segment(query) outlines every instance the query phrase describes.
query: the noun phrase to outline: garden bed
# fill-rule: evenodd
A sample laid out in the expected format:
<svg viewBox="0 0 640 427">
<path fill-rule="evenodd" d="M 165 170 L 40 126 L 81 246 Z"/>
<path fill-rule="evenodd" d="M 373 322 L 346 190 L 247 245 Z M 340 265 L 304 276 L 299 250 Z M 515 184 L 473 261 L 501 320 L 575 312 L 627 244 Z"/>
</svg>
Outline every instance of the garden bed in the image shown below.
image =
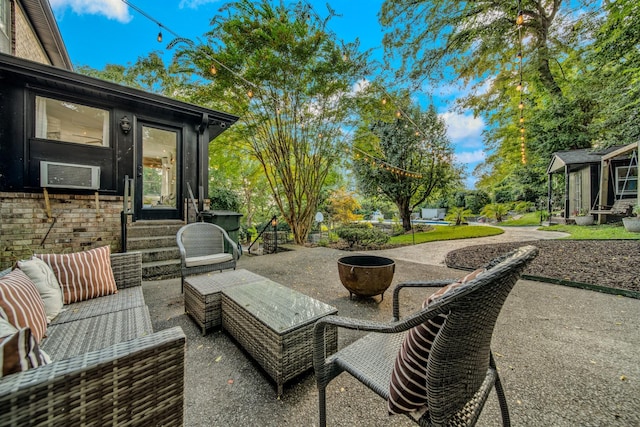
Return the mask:
<svg viewBox="0 0 640 427">
<path fill-rule="evenodd" d="M 539 254 L 525 270 L 524 276 L 532 279 L 593 289 L 605 292 L 617 293 L 633 297 L 640 298 L 640 277 L 638 273 L 640 265 L 640 243 L 636 240 L 541 240 L 539 241 L 504 243 L 472 246 L 452 251 L 447 254 L 445 262 L 448 267 L 469 270 L 474 269 L 508 250 L 527 244 L 533 245 L 539 248 Z"/>
</svg>

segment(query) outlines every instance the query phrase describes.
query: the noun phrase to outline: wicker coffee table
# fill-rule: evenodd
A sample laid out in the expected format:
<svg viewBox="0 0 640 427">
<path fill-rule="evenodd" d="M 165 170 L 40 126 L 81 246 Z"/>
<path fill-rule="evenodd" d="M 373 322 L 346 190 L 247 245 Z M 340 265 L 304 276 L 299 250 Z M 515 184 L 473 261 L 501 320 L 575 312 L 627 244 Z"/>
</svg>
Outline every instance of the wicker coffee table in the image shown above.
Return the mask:
<svg viewBox="0 0 640 427">
<path fill-rule="evenodd" d="M 312 367 L 313 329 L 315 321 L 322 317 L 337 313 L 337 309 L 329 305 L 267 279 L 235 287 L 225 288 L 222 293 L 222 325 L 236 340 L 263 368 L 277 383 L 277 396 L 281 396 L 284 383 Z M 329 338 L 326 351 L 334 353 L 337 347 L 337 330 Z"/>
<path fill-rule="evenodd" d="M 221 291 L 228 287 L 264 280 L 264 277 L 258 275 L 243 269 L 228 271 L 220 273 L 209 273 L 185 278 L 184 293 L 185 312 L 189 314 L 202 329 L 202 335 L 204 336 L 207 330 L 221 325 Z"/>
</svg>

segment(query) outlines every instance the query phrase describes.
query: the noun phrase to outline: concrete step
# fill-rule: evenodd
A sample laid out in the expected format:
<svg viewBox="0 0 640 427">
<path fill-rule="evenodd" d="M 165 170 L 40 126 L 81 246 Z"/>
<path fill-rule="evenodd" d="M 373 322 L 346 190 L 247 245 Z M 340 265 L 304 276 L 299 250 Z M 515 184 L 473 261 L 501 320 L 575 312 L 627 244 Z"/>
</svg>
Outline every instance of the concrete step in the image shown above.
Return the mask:
<svg viewBox="0 0 640 427">
<path fill-rule="evenodd" d="M 173 236 L 174 240 L 178 230 L 185 224 L 181 221 L 138 221 L 129 225 L 127 232 L 128 239 L 153 236 Z"/>
<path fill-rule="evenodd" d="M 176 238 L 175 234 L 170 236 L 158 235 L 151 234 L 144 237 L 128 237 L 127 242 L 127 250 L 132 251 L 145 249 L 156 248 L 177 247 Z"/>
<path fill-rule="evenodd" d="M 143 280 L 157 280 L 178 277 L 180 277 L 180 259 L 168 260 L 148 262 L 143 262 L 142 267 L 142 274 Z"/>
<path fill-rule="evenodd" d="M 178 247 L 174 246 L 175 247 L 165 247 L 151 248 L 137 249 L 136 251 L 142 253 L 142 263 L 159 261 L 180 259 L 180 255 Z"/>
</svg>

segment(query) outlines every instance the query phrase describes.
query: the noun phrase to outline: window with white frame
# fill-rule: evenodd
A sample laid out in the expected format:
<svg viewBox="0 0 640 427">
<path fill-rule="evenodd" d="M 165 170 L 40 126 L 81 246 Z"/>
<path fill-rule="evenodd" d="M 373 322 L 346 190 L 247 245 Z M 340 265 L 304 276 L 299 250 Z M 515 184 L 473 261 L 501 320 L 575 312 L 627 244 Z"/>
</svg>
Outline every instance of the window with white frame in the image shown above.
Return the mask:
<svg viewBox="0 0 640 427">
<path fill-rule="evenodd" d="M 618 195 L 637 194 L 638 190 L 638 166 L 621 166 L 616 168 L 616 194 Z"/>
<path fill-rule="evenodd" d="M 110 115 L 108 110 L 88 106 L 72 102 L 39 96 L 35 97 L 35 138 L 107 147 L 109 146 L 109 131 Z"/>
</svg>

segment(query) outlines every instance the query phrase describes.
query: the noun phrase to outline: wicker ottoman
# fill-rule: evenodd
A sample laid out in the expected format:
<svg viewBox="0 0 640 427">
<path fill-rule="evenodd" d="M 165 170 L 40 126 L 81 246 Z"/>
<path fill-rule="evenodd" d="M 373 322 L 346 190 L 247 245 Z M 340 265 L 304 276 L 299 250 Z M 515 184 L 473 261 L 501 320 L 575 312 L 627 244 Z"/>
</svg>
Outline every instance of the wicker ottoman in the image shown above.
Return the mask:
<svg viewBox="0 0 640 427">
<path fill-rule="evenodd" d="M 265 279 L 245 285 L 225 288 L 222 292 L 222 326 L 263 368 L 277 383 L 277 397 L 281 396 L 284 383 L 312 367 L 313 363 L 313 329 L 315 321 L 324 316 L 338 313 L 337 309 L 329 305 L 269 280 Z M 329 334 L 326 352 L 334 353 L 337 348 L 337 331 L 333 328 L 333 334 Z"/>
<path fill-rule="evenodd" d="M 202 329 L 202 335 L 206 334 L 207 329 L 213 328 L 221 325 L 221 290 L 230 286 L 240 285 L 257 281 L 264 280 L 264 277 L 258 275 L 243 269 L 228 271 L 220 273 L 209 273 L 185 278 L 184 294 L 185 312 L 189 314 Z"/>
</svg>

